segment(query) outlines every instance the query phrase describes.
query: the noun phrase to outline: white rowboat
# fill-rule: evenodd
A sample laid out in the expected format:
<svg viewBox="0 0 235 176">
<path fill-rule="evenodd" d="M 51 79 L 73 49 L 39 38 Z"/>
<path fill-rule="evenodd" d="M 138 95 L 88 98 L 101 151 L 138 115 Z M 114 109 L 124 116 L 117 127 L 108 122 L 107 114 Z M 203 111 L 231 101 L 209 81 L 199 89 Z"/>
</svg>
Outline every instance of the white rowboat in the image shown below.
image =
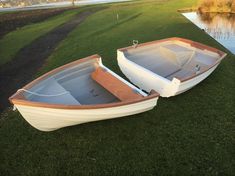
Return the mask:
<svg viewBox="0 0 235 176">
<path fill-rule="evenodd" d="M 130 81 L 141 89 L 150 92 L 152 89 L 160 93 L 160 96 L 164 97 L 168 97 L 180 94 L 192 88 L 210 75 L 217 67 L 226 55 L 226 53 L 216 49 L 190 40 L 179 38 L 170 38 L 161 40 L 135 45 L 117 50 L 117 54 L 118 64 L 121 70 Z"/>
<path fill-rule="evenodd" d="M 103 65 L 100 56 L 94 55 L 89 57 L 75 61 L 51 71 L 35 80 L 19 90 L 12 96 L 9 99 L 27 121 L 34 127 L 42 131 L 52 131 L 64 127 L 94 121 L 103 120 L 126 116 L 139 113 L 153 109 L 156 106 L 159 95 L 157 92 L 153 91 L 148 95 L 123 79 Z"/>
</svg>

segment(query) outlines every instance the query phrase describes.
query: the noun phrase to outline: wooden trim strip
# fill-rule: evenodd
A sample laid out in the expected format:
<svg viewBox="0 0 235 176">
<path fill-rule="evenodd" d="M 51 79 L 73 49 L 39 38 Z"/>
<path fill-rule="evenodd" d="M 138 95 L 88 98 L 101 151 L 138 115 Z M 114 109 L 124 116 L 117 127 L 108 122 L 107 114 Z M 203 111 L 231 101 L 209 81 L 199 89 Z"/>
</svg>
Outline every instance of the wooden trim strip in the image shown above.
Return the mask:
<svg viewBox="0 0 235 176">
<path fill-rule="evenodd" d="M 108 108 L 120 106 L 124 106 L 125 105 L 138 103 L 149 100 L 154 99 L 160 96 L 159 95 L 157 92 L 155 92 L 150 95 L 142 98 L 141 99 L 137 99 L 125 101 L 121 101 L 119 102 L 106 104 L 90 105 L 72 105 L 54 104 L 45 103 L 35 102 L 29 101 L 24 99 L 24 100 L 14 98 L 12 99 L 11 100 L 12 103 L 17 105 L 21 105 L 35 107 L 51 108 L 56 109 L 69 109 L 73 110 L 82 109 L 93 109 Z"/>
<path fill-rule="evenodd" d="M 135 99 L 126 101 L 122 101 L 114 103 L 105 104 L 93 105 L 73 105 L 53 104 L 39 102 L 35 102 L 27 100 L 24 95 L 22 91 L 18 91 L 9 98 L 9 100 L 12 104 L 28 106 L 35 107 L 51 108 L 56 109 L 75 109 L 73 110 L 80 109 L 91 109 L 108 108 L 136 103 L 156 98 L 160 96 L 157 92 L 154 92 L 148 96 L 144 97 L 140 99 Z M 98 55 L 94 55 L 87 57 L 67 64 L 57 68 L 41 76 L 28 84 L 21 89 L 29 89 L 41 81 L 42 81 L 53 75 L 66 69 L 70 67 L 84 63 L 91 60 L 96 60 L 98 64 L 99 62 L 101 57 Z"/>
<path fill-rule="evenodd" d="M 217 53 L 218 54 L 222 57 L 227 54 L 225 53 L 224 52 L 220 50 L 209 46 L 201 43 L 186 39 L 182 38 L 180 38 L 174 37 L 176 38 L 172 38 L 170 39 L 177 40 L 178 40 L 189 44 L 193 47 L 197 48 L 201 50 L 206 50 Z"/>
<path fill-rule="evenodd" d="M 197 48 L 201 50 L 208 50 L 214 52 L 218 54 L 222 57 L 223 56 L 227 54 L 222 51 L 217 49 L 200 43 L 187 39 L 177 37 L 174 37 L 170 38 L 159 40 L 143 43 L 137 45 L 137 47 L 130 46 L 123 48 L 117 49 L 120 51 L 126 52 L 125 51 L 141 47 L 150 45 L 164 42 L 171 41 L 182 41 L 182 42 L 190 44 L 191 46 Z"/>
</svg>

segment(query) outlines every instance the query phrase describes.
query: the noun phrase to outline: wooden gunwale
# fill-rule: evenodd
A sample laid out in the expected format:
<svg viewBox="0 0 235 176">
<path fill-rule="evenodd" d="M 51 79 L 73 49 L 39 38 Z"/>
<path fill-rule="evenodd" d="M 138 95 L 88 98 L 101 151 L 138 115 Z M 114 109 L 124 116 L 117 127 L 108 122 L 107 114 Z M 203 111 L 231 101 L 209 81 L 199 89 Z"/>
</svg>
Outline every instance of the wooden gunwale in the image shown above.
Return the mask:
<svg viewBox="0 0 235 176">
<path fill-rule="evenodd" d="M 227 54 L 222 51 L 212 47 L 202 44 L 198 42 L 197 42 L 187 39 L 177 37 L 173 37 L 171 38 L 170 38 L 158 40 L 153 41 L 139 44 L 135 47 L 134 46 L 130 46 L 118 49 L 118 51 L 122 51 L 124 52 L 128 50 L 137 48 L 149 45 L 160 43 L 168 41 L 182 41 L 182 42 L 190 44 L 191 46 L 197 48 L 201 50 L 207 50 L 212 52 L 216 52 L 218 54 L 222 57 L 223 56 Z"/>
<path fill-rule="evenodd" d="M 54 104 L 38 102 L 35 102 L 27 100 L 23 94 L 23 91 L 18 91 L 10 97 L 9 100 L 12 104 L 19 105 L 34 107 L 50 108 L 57 109 L 75 109 L 73 110 L 80 109 L 91 109 L 108 108 L 120 106 L 137 103 L 155 98 L 160 96 L 157 92 L 153 91 L 149 96 L 144 97 L 141 99 L 135 99 L 126 101 L 122 101 L 113 103 L 106 104 L 90 105 L 72 105 Z M 90 60 L 95 60 L 99 62 L 101 57 L 97 54 L 72 62 L 57 68 L 41 76 L 28 84 L 21 89 L 29 89 L 41 81 L 42 81 L 53 75 L 70 67 L 86 62 Z"/>
</svg>

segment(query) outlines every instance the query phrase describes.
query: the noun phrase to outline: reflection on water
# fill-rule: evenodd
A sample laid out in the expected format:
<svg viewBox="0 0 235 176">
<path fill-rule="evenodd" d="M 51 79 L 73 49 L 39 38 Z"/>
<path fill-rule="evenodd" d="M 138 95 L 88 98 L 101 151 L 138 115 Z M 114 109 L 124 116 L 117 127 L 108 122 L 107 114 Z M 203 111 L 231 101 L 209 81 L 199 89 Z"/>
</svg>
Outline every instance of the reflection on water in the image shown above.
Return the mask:
<svg viewBox="0 0 235 176">
<path fill-rule="evenodd" d="M 224 14 L 210 13 L 202 14 L 195 12 L 191 12 L 187 13 L 182 14 L 200 28 L 204 30 L 211 36 L 214 38 L 223 45 L 234 54 L 235 54 L 235 14 Z"/>
</svg>

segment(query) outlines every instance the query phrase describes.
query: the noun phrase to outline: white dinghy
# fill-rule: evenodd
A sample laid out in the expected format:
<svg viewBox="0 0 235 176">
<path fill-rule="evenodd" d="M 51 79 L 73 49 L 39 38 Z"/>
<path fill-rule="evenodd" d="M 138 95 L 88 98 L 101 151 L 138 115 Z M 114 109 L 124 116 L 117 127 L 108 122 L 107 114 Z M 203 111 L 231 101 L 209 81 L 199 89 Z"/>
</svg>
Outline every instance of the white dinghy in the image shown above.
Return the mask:
<svg viewBox="0 0 235 176">
<path fill-rule="evenodd" d="M 156 106 L 159 95 L 157 92 L 153 91 L 148 95 L 123 79 L 103 65 L 100 56 L 96 55 L 78 60 L 58 68 L 40 77 L 19 90 L 12 96 L 9 99 L 19 111 L 25 119 L 27 121 L 34 127 L 42 131 L 52 131 L 64 127 L 89 122 L 94 121 L 103 120 L 135 114 L 150 110 Z"/>
<path fill-rule="evenodd" d="M 135 44 L 132 46 L 120 49 L 117 50 L 117 54 L 118 64 L 121 70 L 129 80 L 143 90 L 150 92 L 152 89 L 160 93 L 160 96 L 167 97 L 177 95 L 188 90 L 199 83 L 210 75 L 220 63 L 223 58 L 225 58 L 226 54 L 219 50 L 190 40 L 179 38 L 171 38 L 167 39 L 161 40 L 140 44 Z"/>
</svg>

